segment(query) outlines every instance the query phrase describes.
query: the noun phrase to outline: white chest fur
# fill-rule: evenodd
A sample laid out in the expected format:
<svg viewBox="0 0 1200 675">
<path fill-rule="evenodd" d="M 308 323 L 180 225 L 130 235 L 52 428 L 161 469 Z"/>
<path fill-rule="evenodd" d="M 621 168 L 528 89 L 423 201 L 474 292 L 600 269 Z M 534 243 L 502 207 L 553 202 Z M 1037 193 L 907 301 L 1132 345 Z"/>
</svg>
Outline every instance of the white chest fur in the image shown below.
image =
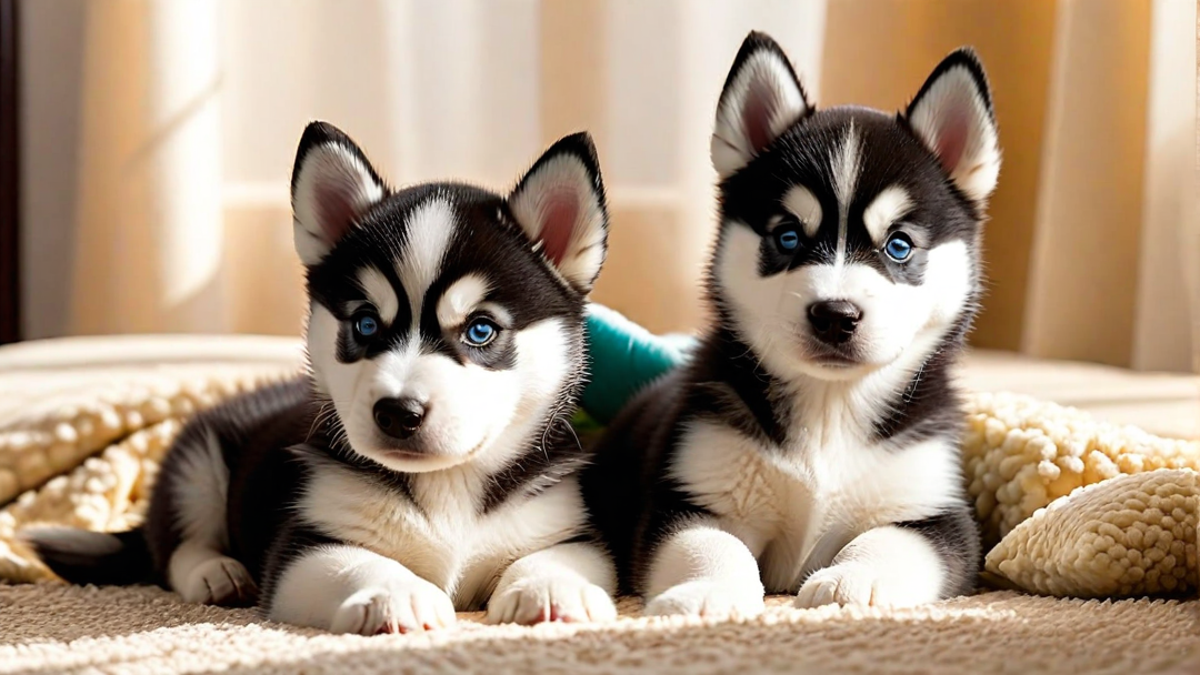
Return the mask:
<svg viewBox="0 0 1200 675">
<path fill-rule="evenodd" d="M 685 433 L 672 472 L 702 504 L 716 514 L 721 527 L 743 540 L 758 560 L 765 588 L 772 592 L 795 592 L 809 572 L 829 564 L 834 556 L 857 535 L 876 526 L 930 516 L 955 500 L 962 490 L 957 455 L 945 440 L 925 441 L 900 450 L 873 444 L 858 434 L 808 427 L 786 448 L 768 447 L 723 424 L 704 421 L 693 423 Z"/>
<path fill-rule="evenodd" d="M 564 480 L 534 497 L 517 496 L 483 515 L 477 509 L 478 486 L 471 476 L 446 472 L 416 476 L 412 490 L 418 505 L 388 489 L 375 485 L 342 468 L 328 467 L 316 472 L 300 505 L 302 517 L 326 533 L 345 542 L 358 545 L 395 560 L 419 576 L 442 588 L 460 609 L 476 608 L 486 601 L 501 573 L 516 559 L 572 536 L 585 521 L 584 509 L 574 477 Z"/>
</svg>

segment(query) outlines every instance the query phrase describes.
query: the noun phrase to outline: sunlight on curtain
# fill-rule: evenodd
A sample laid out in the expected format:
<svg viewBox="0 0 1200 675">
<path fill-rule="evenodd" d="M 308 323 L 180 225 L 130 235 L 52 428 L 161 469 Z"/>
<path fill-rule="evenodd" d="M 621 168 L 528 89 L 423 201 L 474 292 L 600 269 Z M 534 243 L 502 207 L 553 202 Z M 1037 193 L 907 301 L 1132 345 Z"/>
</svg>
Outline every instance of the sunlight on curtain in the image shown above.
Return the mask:
<svg viewBox="0 0 1200 675">
<path fill-rule="evenodd" d="M 38 153 L 36 175 L 77 174 L 74 222 L 40 222 L 29 212 L 30 227 L 58 228 L 74 250 L 57 263 L 73 280 L 67 322 L 50 334 L 159 331 L 298 333 L 305 312 L 301 269 L 292 250 L 288 184 L 296 142 L 309 119 L 326 119 L 355 137 L 393 184 L 451 177 L 505 190 L 546 144 L 566 133 L 588 128 L 596 139 L 612 204 L 611 257 L 594 296 L 658 331 L 692 329 L 704 320 L 698 284 L 715 226 L 709 137 L 717 96 L 740 41 L 751 28 L 767 30 L 785 46 L 818 106 L 853 103 L 900 110 L 940 57 L 962 43 L 978 47 L 994 86 L 1005 163 L 985 234 L 990 286 L 973 342 L 980 346 L 1138 367 L 1185 370 L 1191 367 L 1185 287 L 1197 288 L 1197 236 L 1187 235 L 1195 194 L 1187 178 L 1194 110 L 1193 0 L 1097 1 L 871 0 L 663 0 L 366 1 L 349 3 L 324 0 L 131 1 L 58 5 L 86 12 L 78 157 Z M 28 204 L 49 204 L 58 186 L 38 184 Z"/>
</svg>

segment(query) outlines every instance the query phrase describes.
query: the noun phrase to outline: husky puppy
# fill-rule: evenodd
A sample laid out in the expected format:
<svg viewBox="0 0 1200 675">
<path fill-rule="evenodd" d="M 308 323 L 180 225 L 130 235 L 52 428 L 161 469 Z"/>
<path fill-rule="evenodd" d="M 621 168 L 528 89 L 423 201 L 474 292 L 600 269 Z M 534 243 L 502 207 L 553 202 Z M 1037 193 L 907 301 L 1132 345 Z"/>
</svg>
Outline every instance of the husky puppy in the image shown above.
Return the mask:
<svg viewBox="0 0 1200 675">
<path fill-rule="evenodd" d="M 720 228 L 706 283 L 714 317 L 686 366 L 642 392 L 610 428 L 582 482 L 589 511 L 619 563 L 623 588 L 646 596 L 648 614 L 753 615 L 763 610 L 764 592 L 796 594 L 796 605 L 910 606 L 968 592 L 974 586 L 980 555 L 977 531 L 964 490 L 958 450 L 962 415 L 950 372 L 972 321 L 981 289 L 980 238 L 985 202 L 997 182 L 1000 159 L 990 93 L 983 70 L 972 50 L 957 50 L 938 65 L 906 110 L 896 116 L 855 106 L 816 110 L 780 47 L 766 35 L 752 32 L 743 43 L 723 88 L 711 143 L 712 160 L 719 177 Z"/>
<path fill-rule="evenodd" d="M 352 139 L 328 124 L 312 123 L 302 135 L 291 180 L 295 247 L 306 268 L 310 311 L 306 335 L 309 372 L 305 377 L 254 392 L 201 414 L 187 425 L 164 461 L 144 529 L 115 535 L 58 529 L 32 530 L 25 535 L 52 569 L 74 583 L 164 582 L 189 602 L 224 604 L 257 602 L 269 619 L 348 633 L 369 634 L 443 627 L 455 621 L 455 611 L 485 606 L 492 622 L 584 621 L 613 618 L 616 577 L 607 553 L 591 539 L 576 475 L 587 459 L 568 423 L 585 376 L 584 305 L 605 257 L 608 222 L 604 191 L 592 142 L 585 133 L 565 137 L 548 149 L 506 197 L 459 183 L 432 183 L 396 190 L 387 186 Z"/>
</svg>

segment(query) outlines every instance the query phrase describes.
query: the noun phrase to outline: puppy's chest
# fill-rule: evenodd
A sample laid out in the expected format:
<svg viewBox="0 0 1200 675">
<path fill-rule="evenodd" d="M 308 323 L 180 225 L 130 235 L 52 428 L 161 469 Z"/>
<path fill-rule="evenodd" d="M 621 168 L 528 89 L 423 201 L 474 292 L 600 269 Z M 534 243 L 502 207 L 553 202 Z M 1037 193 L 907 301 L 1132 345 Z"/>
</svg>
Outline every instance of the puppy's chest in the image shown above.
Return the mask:
<svg viewBox="0 0 1200 675">
<path fill-rule="evenodd" d="M 460 609 L 476 608 L 486 601 L 501 574 L 514 560 L 573 536 L 583 524 L 583 510 L 576 491 L 561 483 L 534 497 L 517 497 L 483 514 L 470 497 L 455 490 L 424 490 L 414 501 L 375 486 L 357 486 L 357 493 L 347 493 L 341 476 L 316 476 L 306 502 L 313 506 L 305 509 L 305 516 L 331 535 L 389 557 L 448 592 Z M 313 499 L 323 493 L 324 499 Z"/>
<path fill-rule="evenodd" d="M 887 475 L 892 458 L 887 451 L 874 445 L 864 435 L 836 429 L 801 428 L 785 447 L 773 447 L 721 424 L 705 422 L 694 425 L 685 436 L 673 472 L 684 482 L 695 499 L 716 514 L 723 527 L 743 540 L 759 560 L 764 582 L 773 591 L 793 591 L 806 574 L 829 563 L 841 548 L 859 533 L 885 522 L 897 511 Z"/>
<path fill-rule="evenodd" d="M 674 471 L 705 506 L 731 521 L 744 521 L 763 536 L 809 529 L 823 518 L 826 512 L 837 510 L 854 519 L 860 517 L 846 511 L 854 511 L 863 500 L 857 493 L 872 482 L 885 456 L 861 436 L 850 432 L 801 429 L 783 448 L 767 444 L 718 423 L 700 422 L 692 426 L 684 437 Z"/>
</svg>

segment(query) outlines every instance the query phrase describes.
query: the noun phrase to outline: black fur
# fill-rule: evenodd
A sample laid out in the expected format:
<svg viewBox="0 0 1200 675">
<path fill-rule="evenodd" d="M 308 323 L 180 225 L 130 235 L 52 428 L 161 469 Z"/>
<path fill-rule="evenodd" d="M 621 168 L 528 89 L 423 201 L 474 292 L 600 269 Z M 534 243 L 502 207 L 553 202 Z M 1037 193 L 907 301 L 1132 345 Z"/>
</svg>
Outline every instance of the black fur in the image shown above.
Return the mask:
<svg viewBox="0 0 1200 675">
<path fill-rule="evenodd" d="M 111 534 L 95 532 L 81 533 L 70 528 L 54 527 L 37 527 L 23 531 L 20 536 L 48 566 L 66 581 L 77 584 L 124 585 L 152 583 L 156 578 L 145 539 L 140 529 Z"/>
</svg>

